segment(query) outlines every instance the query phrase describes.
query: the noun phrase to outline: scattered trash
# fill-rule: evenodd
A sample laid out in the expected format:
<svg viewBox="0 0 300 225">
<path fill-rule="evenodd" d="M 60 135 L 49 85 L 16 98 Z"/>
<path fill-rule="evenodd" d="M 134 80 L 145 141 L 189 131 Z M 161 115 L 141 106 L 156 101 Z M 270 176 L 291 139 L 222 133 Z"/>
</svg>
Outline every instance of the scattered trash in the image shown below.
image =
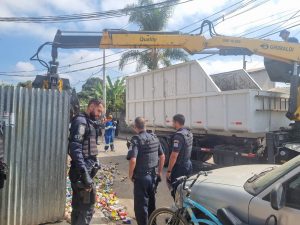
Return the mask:
<svg viewBox="0 0 300 225">
<path fill-rule="evenodd" d="M 116 193 L 113 191 L 113 187 L 115 176 L 119 174 L 117 167 L 118 164 L 112 164 L 107 165 L 102 165 L 102 168 L 98 172 L 94 179 L 95 184 L 96 188 L 96 201 L 95 208 L 101 210 L 106 218 L 116 222 L 117 221 L 122 222 L 119 224 L 131 224 L 131 220 L 128 216 L 128 214 L 125 207 L 119 204 L 119 200 Z M 72 200 L 72 194 L 71 183 L 68 176 L 67 179 L 66 202 L 65 218 L 67 221 L 70 219 L 72 210 L 71 204 Z M 121 182 L 125 181 L 128 177 L 122 177 Z"/>
</svg>

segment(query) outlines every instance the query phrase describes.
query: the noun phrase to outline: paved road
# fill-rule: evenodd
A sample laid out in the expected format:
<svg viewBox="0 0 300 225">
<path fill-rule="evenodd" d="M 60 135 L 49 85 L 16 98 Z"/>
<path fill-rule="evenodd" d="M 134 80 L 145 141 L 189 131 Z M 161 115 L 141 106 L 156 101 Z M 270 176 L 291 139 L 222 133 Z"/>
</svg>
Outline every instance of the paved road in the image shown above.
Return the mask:
<svg viewBox="0 0 300 225">
<path fill-rule="evenodd" d="M 128 173 L 128 162 L 125 158 L 127 153 L 126 141 L 122 140 L 116 140 L 115 145 L 115 152 L 104 152 L 103 145 L 98 146 L 100 151 L 99 157 L 101 164 L 107 164 L 111 163 L 118 164 L 119 173 L 116 178 L 114 184 L 113 188 L 117 195 L 120 200 L 120 204 L 126 207 L 130 217 L 133 218 L 132 224 L 136 224 L 134 219 L 133 200 L 133 185 L 131 181 L 127 179 L 124 180 L 124 177 L 127 177 Z M 158 190 L 157 199 L 157 207 L 171 206 L 173 202 L 166 184 L 164 180 L 159 186 Z M 108 224 L 121 224 L 117 223 L 109 222 L 103 218 L 103 216 L 99 209 L 97 210 L 92 223 L 93 225 Z M 64 222 L 59 225 L 65 225 L 68 223 Z"/>
</svg>

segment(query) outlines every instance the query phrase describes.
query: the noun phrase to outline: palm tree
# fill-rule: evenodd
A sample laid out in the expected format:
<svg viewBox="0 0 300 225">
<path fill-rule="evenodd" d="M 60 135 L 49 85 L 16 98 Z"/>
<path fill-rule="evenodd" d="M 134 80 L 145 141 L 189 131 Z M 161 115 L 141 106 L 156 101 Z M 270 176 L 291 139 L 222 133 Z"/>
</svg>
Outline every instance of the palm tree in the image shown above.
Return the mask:
<svg viewBox="0 0 300 225">
<path fill-rule="evenodd" d="M 125 110 L 125 88 L 126 90 L 125 82 L 125 78 L 123 77 L 122 79 L 118 79 L 113 83 L 110 77 L 107 77 L 107 101 L 107 105 L 108 111 L 113 112 L 120 112 Z"/>
<path fill-rule="evenodd" d="M 119 68 L 122 70 L 128 61 L 136 60 L 138 64 L 136 70 L 139 71 L 146 66 L 150 70 L 158 69 L 160 65 L 167 66 L 171 65 L 172 60 L 185 61 L 189 60 L 187 54 L 183 51 L 179 49 L 152 49 L 147 51 L 131 50 L 123 54 L 119 63 Z M 167 24 L 168 20 L 171 16 L 173 11 L 171 6 L 166 5 L 166 6 L 161 8 L 145 11 L 147 10 L 134 10 L 130 12 L 129 22 L 134 23 L 138 25 L 142 31 L 159 31 L 165 28 Z M 153 4 L 153 0 L 139 0 L 138 4 L 128 5 L 128 9 L 129 8 L 148 5 Z"/>
</svg>

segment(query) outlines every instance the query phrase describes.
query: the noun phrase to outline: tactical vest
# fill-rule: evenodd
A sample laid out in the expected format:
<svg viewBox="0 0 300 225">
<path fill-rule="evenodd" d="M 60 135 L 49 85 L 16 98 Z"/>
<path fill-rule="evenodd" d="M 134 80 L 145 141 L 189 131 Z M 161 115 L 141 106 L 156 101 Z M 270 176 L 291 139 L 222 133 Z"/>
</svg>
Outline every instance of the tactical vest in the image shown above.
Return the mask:
<svg viewBox="0 0 300 225">
<path fill-rule="evenodd" d="M 190 161 L 192 151 L 193 141 L 193 135 L 190 130 L 186 129 L 182 129 L 178 131 L 174 134 L 179 134 L 183 136 L 184 140 L 184 146 L 182 150 L 183 151 L 180 151 L 178 158 L 179 160 L 175 163 L 178 164 L 179 164 L 187 162 L 189 159 Z"/>
<path fill-rule="evenodd" d="M 93 121 L 92 121 L 88 118 L 87 118 L 85 114 L 81 114 L 77 116 L 79 116 L 84 117 L 86 121 L 86 126 L 84 138 L 82 146 L 84 159 L 90 156 L 94 156 L 98 155 L 98 150 L 96 142 L 96 129 L 95 129 Z"/>
<path fill-rule="evenodd" d="M 137 144 L 138 152 L 137 160 L 135 170 L 135 174 L 141 174 L 147 172 L 152 169 L 156 168 L 158 165 L 159 158 L 158 157 L 158 152 L 160 144 L 160 143 L 156 135 L 147 133 L 141 133 L 141 134 L 134 136 L 133 139 L 136 143 Z"/>
</svg>

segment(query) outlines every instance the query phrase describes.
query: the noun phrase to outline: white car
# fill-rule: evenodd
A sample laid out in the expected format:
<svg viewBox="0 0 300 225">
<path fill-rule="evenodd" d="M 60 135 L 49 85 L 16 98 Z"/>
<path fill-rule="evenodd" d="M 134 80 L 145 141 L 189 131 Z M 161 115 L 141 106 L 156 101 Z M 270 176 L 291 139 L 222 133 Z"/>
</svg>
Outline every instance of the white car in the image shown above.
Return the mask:
<svg viewBox="0 0 300 225">
<path fill-rule="evenodd" d="M 300 155 L 282 165 L 246 165 L 223 168 L 214 170 L 206 176 L 201 176 L 192 188 L 191 199 L 202 204 L 208 209 L 216 215 L 219 209 L 227 209 L 237 217 L 245 224 L 254 225 L 296 225 L 300 224 Z"/>
</svg>

